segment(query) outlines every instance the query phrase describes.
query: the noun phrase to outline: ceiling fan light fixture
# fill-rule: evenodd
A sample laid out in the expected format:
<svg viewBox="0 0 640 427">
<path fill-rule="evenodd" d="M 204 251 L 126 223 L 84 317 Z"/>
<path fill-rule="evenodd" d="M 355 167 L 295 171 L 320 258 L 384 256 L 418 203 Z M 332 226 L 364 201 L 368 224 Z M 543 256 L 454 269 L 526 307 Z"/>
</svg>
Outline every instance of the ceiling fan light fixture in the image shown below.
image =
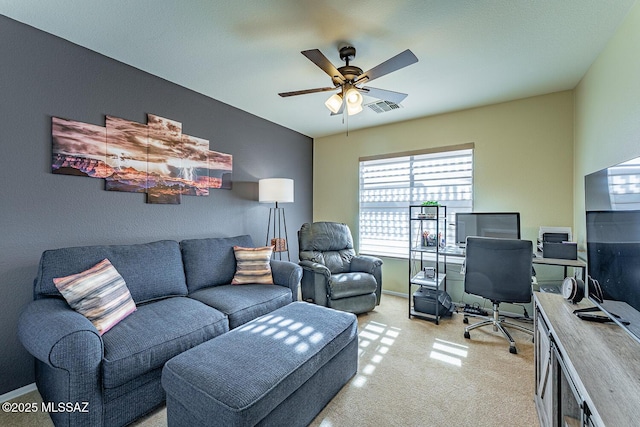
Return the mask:
<svg viewBox="0 0 640 427">
<path fill-rule="evenodd" d="M 362 104 L 363 100 L 362 94 L 358 90 L 351 88 L 346 91 L 345 95 L 347 110 L 348 115 L 353 115 L 357 114 L 363 110 Z"/>
<path fill-rule="evenodd" d="M 358 105 L 349 106 L 348 104 L 347 108 L 347 112 L 349 116 L 354 115 L 359 113 L 363 111 L 363 108 L 361 104 L 356 104 Z"/>
<path fill-rule="evenodd" d="M 279 93 L 280 97 L 285 97 L 338 90 L 341 91 L 326 100 L 325 105 L 335 116 L 343 113 L 346 108 L 347 115 L 354 115 L 360 113 L 363 109 L 363 93 L 369 96 L 397 104 L 406 98 L 407 94 L 369 87 L 358 86 L 403 68 L 418 61 L 417 57 L 408 49 L 364 72 L 358 67 L 351 65 L 350 61 L 355 58 L 356 50 L 353 46 L 346 45 L 339 48 L 340 58 L 345 61 L 345 65 L 337 68 L 333 65 L 321 51 L 317 49 L 304 50 L 301 53 L 323 71 L 331 78 L 333 86 Z"/>
<path fill-rule="evenodd" d="M 325 105 L 331 112 L 335 114 L 339 111 L 343 101 L 341 95 L 336 93 L 326 100 Z"/>
</svg>

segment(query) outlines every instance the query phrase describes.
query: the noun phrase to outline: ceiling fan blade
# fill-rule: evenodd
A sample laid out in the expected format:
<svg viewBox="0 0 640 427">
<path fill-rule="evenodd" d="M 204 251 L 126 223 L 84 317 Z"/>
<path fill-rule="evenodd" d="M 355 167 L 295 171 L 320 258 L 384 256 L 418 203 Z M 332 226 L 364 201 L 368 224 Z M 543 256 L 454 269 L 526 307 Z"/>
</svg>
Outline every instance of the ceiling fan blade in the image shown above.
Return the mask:
<svg viewBox="0 0 640 427">
<path fill-rule="evenodd" d="M 317 49 L 313 49 L 311 50 L 307 50 L 300 52 L 320 68 L 327 74 L 331 77 L 335 84 L 340 84 L 346 81 L 345 77 L 341 74 L 335 66 Z"/>
<path fill-rule="evenodd" d="M 287 92 L 279 93 L 277 94 L 282 97 L 287 97 L 301 95 L 306 94 L 323 92 L 336 90 L 338 88 L 334 87 L 325 87 L 323 88 L 319 88 L 303 90 Z"/>
<path fill-rule="evenodd" d="M 358 90 L 364 94 L 387 101 L 392 102 L 396 104 L 400 104 L 409 94 L 392 91 L 370 87 L 363 87 Z"/>
<path fill-rule="evenodd" d="M 408 49 L 365 72 L 356 79 L 355 84 L 368 82 L 405 67 L 419 61 L 417 57 Z"/>
</svg>

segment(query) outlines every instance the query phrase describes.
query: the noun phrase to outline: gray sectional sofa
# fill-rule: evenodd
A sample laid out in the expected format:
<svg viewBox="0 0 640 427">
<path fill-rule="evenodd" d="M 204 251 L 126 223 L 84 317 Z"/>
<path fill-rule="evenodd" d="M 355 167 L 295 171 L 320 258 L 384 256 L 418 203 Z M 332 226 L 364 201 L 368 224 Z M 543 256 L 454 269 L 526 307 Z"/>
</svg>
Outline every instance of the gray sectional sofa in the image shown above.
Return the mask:
<svg viewBox="0 0 640 427">
<path fill-rule="evenodd" d="M 160 380 L 163 366 L 168 360 L 185 351 L 254 319 L 297 300 L 302 271 L 299 266 L 291 262 L 271 260 L 274 285 L 230 285 L 236 266 L 233 246 L 254 247 L 251 236 L 184 240 L 180 242 L 167 240 L 143 244 L 78 247 L 50 250 L 43 252 L 34 285 L 34 301 L 29 304 L 20 317 L 18 334 L 23 345 L 36 359 L 36 383 L 43 398 L 46 402 L 79 403 L 83 411 L 50 413 L 55 424 L 67 426 L 124 426 L 164 403 L 165 395 Z M 69 307 L 53 283 L 53 278 L 68 276 L 88 269 L 106 257 L 123 277 L 138 309 L 101 336 L 89 320 Z"/>
</svg>

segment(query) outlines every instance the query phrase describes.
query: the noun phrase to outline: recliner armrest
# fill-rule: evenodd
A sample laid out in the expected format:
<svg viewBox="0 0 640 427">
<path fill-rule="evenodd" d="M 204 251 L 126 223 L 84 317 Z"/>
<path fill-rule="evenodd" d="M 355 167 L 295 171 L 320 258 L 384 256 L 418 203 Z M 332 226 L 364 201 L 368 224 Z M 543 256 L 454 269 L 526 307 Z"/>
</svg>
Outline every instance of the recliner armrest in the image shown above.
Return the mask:
<svg viewBox="0 0 640 427">
<path fill-rule="evenodd" d="M 100 365 L 104 353 L 102 340 L 96 328 L 87 318 L 70 308 L 64 300 L 55 298 L 37 300 L 29 303 L 19 318 L 18 327 L 18 337 L 25 348 L 35 357 L 41 361 L 53 367 L 60 368 L 70 371 L 79 371 L 92 372 Z"/>
<path fill-rule="evenodd" d="M 359 255 L 352 258 L 351 263 L 351 272 L 363 272 L 371 274 L 374 274 L 375 270 L 383 264 L 382 260 L 376 257 L 364 255 Z"/>
<path fill-rule="evenodd" d="M 331 275 L 330 270 L 322 264 L 307 260 L 302 260 L 299 263 L 303 270 L 302 282 L 301 283 L 302 298 L 307 301 L 311 300 L 318 305 L 327 306 L 328 302 L 328 286 Z"/>
<path fill-rule="evenodd" d="M 377 283 L 376 296 L 376 305 L 380 304 L 382 289 L 382 268 L 383 261 L 376 257 L 364 255 L 359 255 L 352 258 L 351 263 L 351 272 L 360 272 L 372 274 L 375 278 Z"/>
<path fill-rule="evenodd" d="M 311 272 L 324 275 L 325 277 L 330 278 L 331 274 L 330 270 L 325 266 L 319 263 L 307 260 L 303 260 L 298 263 L 305 270 L 311 271 Z"/>
<path fill-rule="evenodd" d="M 302 268 L 298 265 L 289 261 L 271 260 L 270 263 L 274 284 L 290 288 L 292 293 L 293 302 L 298 300 L 298 290 L 302 276 Z"/>
</svg>

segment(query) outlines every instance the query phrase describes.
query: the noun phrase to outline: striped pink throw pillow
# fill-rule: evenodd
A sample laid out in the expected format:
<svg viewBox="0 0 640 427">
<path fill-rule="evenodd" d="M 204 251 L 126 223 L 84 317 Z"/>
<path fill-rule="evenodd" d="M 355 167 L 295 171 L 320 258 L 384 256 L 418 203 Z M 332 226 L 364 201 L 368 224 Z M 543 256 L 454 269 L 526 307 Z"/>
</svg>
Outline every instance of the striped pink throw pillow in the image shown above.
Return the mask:
<svg viewBox="0 0 640 427">
<path fill-rule="evenodd" d="M 270 265 L 270 261 L 273 250 L 273 247 L 246 248 L 237 246 L 233 247 L 236 260 L 236 271 L 231 283 L 235 285 L 246 284 L 273 284 L 273 280 Z"/>
<path fill-rule="evenodd" d="M 97 329 L 101 336 L 123 319 L 136 310 L 136 306 L 126 285 L 125 281 L 108 259 L 105 259 L 84 272 L 60 278 L 54 278 L 53 282 L 68 303 L 74 310 L 88 318 Z"/>
</svg>

